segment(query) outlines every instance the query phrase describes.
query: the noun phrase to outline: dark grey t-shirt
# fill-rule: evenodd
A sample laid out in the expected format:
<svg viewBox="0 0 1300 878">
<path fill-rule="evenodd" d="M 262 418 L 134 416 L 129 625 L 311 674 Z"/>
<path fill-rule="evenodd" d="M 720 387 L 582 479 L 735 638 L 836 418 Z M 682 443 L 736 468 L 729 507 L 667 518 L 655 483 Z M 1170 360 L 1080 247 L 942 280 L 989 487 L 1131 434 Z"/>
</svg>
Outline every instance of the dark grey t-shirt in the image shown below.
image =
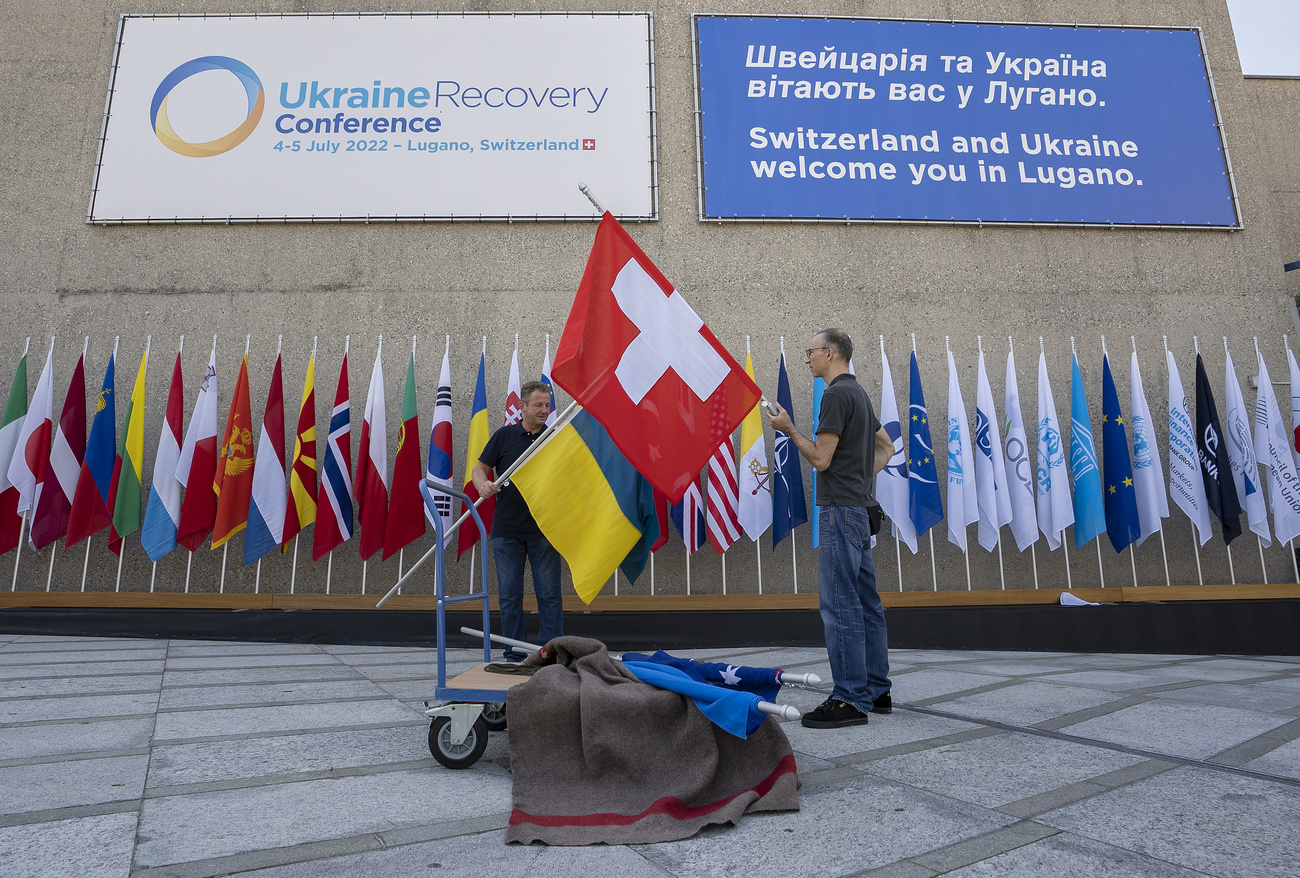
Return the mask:
<svg viewBox="0 0 1300 878">
<path fill-rule="evenodd" d="M 852 375 L 845 373 L 835 378 L 823 393 L 816 433 L 830 433 L 838 436 L 839 440 L 828 468 L 817 475 L 817 501 L 819 505 L 831 505 L 864 507 L 874 505 L 874 474 L 875 434 L 881 426 L 867 394 Z"/>
</svg>

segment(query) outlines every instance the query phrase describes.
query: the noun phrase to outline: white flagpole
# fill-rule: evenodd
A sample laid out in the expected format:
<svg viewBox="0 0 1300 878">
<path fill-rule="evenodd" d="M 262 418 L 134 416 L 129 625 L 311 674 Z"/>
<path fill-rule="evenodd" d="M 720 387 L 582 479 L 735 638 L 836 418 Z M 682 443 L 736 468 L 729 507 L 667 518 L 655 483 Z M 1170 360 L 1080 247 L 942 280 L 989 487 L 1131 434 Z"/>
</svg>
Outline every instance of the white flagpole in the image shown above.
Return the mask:
<svg viewBox="0 0 1300 878">
<path fill-rule="evenodd" d="M 260 594 L 260 577 L 262 561 L 259 557 L 255 575 L 255 594 Z"/>
<path fill-rule="evenodd" d="M 471 547 L 471 559 L 469 567 L 469 582 L 468 593 L 472 593 L 474 590 L 475 576 L 474 572 L 476 568 L 476 553 L 477 543 Z"/>
<path fill-rule="evenodd" d="M 1134 586 L 1137 587 L 1138 583 L 1135 561 L 1135 554 L 1132 543 L 1128 546 L 1130 557 Z"/>
<path fill-rule="evenodd" d="M 23 531 L 26 523 L 27 513 L 25 510 L 20 521 L 20 529 L 18 543 L 16 547 L 15 561 L 11 591 L 16 591 L 16 587 L 21 549 L 23 538 Z M 29 352 L 31 338 L 29 335 L 26 340 L 23 357 L 25 359 Z M 84 589 L 84 576 L 83 578 L 83 591 Z"/>
<path fill-rule="evenodd" d="M 1231 584 L 1235 585 L 1237 584 L 1235 576 L 1235 572 L 1230 545 L 1227 545 L 1227 556 L 1230 573 Z"/>
<path fill-rule="evenodd" d="M 402 578 L 404 561 L 404 548 L 399 549 L 399 582 Z M 399 584 L 397 592 L 398 595 L 402 594 L 400 584 Z"/>
<path fill-rule="evenodd" d="M 1297 559 L 1293 540 L 1287 542 L 1293 564 L 1293 572 L 1297 582 L 1300 582 L 1300 560 Z M 1289 353 L 1289 338 L 1287 333 L 1283 334 L 1284 346 Z"/>
<path fill-rule="evenodd" d="M 1167 557 L 1167 553 L 1163 528 L 1163 523 L 1159 532 L 1160 534 L 1162 550 L 1162 558 L 1163 560 L 1167 586 L 1171 586 Z"/>
<path fill-rule="evenodd" d="M 757 540 L 754 541 L 756 550 L 758 577 L 758 593 L 762 595 L 762 575 L 761 570 L 762 566 L 761 555 L 761 549 Z"/>
<path fill-rule="evenodd" d="M 687 576 L 686 587 L 687 595 L 690 596 L 691 592 L 690 562 L 691 554 L 688 546 L 686 558 L 686 572 Z"/>
<path fill-rule="evenodd" d="M 1191 523 L 1193 534 L 1193 544 L 1198 573 L 1198 585 L 1204 585 L 1203 575 L 1199 550 L 1200 541 L 1198 531 L 1194 522 Z"/>
<path fill-rule="evenodd" d="M 899 587 L 899 592 L 903 592 L 903 583 L 901 565 L 901 542 L 896 531 L 894 534 L 896 549 L 896 560 L 898 573 Z M 893 529 L 891 524 L 891 530 Z"/>
<path fill-rule="evenodd" d="M 291 582 L 290 593 L 291 595 L 295 593 L 296 578 L 296 571 L 298 551 L 299 535 L 295 535 L 294 542 L 294 550 L 291 571 Z"/>
<path fill-rule="evenodd" d="M 794 535 L 792 531 L 790 535 L 792 555 L 792 563 L 793 577 L 794 593 L 798 595 L 797 564 Z"/>
<path fill-rule="evenodd" d="M 223 554 L 222 569 L 219 589 L 219 593 L 224 593 L 224 583 L 226 576 L 226 571 L 229 545 L 228 541 L 223 547 Z"/>
<path fill-rule="evenodd" d="M 721 554 L 722 570 L 722 591 L 723 595 L 727 595 L 726 574 L 725 553 Z"/>
<path fill-rule="evenodd" d="M 90 543 L 94 536 L 88 536 L 86 540 L 86 547 L 85 558 L 83 562 L 83 572 L 80 591 L 85 592 L 85 587 L 88 568 L 88 563 L 90 552 Z"/>
<path fill-rule="evenodd" d="M 653 551 L 650 555 L 650 593 L 653 597 L 655 593 L 655 568 L 654 555 Z"/>
<path fill-rule="evenodd" d="M 618 570 L 616 567 L 613 574 L 614 591 L 614 595 L 617 596 L 619 592 L 619 585 Z"/>
<path fill-rule="evenodd" d="M 119 560 L 117 568 L 117 574 L 115 588 L 115 592 L 120 592 L 120 582 L 126 544 L 125 537 L 122 537 L 118 555 Z"/>
<path fill-rule="evenodd" d="M 185 594 L 189 592 L 189 586 L 192 567 L 193 551 L 188 552 L 187 570 L 184 589 Z"/>
<path fill-rule="evenodd" d="M 1036 553 L 1035 544 L 1031 544 L 1031 555 L 1034 578 L 1034 585 L 1035 589 L 1039 589 L 1039 581 L 1036 560 Z"/>
<path fill-rule="evenodd" d="M 327 595 L 331 594 L 332 563 L 333 549 L 328 554 L 327 567 L 326 594 Z"/>
<path fill-rule="evenodd" d="M 1102 558 L 1100 546 L 1100 536 L 1095 538 L 1099 570 L 1100 584 L 1102 588 L 1105 588 L 1104 574 L 1104 570 L 1102 566 Z"/>
<path fill-rule="evenodd" d="M 52 584 L 52 574 L 57 546 L 56 544 L 51 546 L 51 556 L 47 576 L 47 582 L 46 591 L 50 593 Z"/>
<path fill-rule="evenodd" d="M 1262 540 L 1257 534 L 1257 544 L 1258 544 L 1262 570 L 1263 572 L 1263 583 L 1268 585 L 1268 579 L 1263 548 L 1262 545 Z"/>
<path fill-rule="evenodd" d="M 1072 589 L 1072 580 L 1068 552 L 1068 546 L 1065 540 L 1065 528 L 1059 532 L 1058 539 L 1060 540 L 1066 567 L 1067 579 L 1067 589 Z"/>
<path fill-rule="evenodd" d="M 366 595 L 366 584 L 368 560 L 363 560 L 363 575 L 361 583 L 361 594 Z"/>
<path fill-rule="evenodd" d="M 151 580 L 150 589 L 150 593 L 153 593 L 155 589 L 157 561 L 152 562 Z"/>
</svg>

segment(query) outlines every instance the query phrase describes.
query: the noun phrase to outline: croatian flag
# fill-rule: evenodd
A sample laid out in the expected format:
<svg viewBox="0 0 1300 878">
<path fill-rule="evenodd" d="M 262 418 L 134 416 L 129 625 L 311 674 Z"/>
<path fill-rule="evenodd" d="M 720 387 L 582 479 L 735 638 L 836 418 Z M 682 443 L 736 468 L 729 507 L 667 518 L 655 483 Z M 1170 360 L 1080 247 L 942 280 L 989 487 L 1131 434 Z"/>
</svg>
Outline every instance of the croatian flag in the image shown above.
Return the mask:
<svg viewBox="0 0 1300 878">
<path fill-rule="evenodd" d="M 277 354 L 259 439 L 257 444 L 248 514 L 248 525 L 244 547 L 244 562 L 247 567 L 283 543 L 284 524 L 287 506 L 285 478 L 284 437 L 284 413 L 281 356 Z"/>
</svg>

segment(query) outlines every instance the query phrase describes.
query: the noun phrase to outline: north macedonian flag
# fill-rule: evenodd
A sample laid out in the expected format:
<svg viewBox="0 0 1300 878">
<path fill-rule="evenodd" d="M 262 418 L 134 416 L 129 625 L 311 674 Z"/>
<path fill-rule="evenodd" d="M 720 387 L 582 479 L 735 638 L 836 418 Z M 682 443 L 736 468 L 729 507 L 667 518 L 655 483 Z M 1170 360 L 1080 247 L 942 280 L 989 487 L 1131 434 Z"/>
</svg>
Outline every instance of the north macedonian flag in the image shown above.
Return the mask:
<svg viewBox="0 0 1300 878">
<path fill-rule="evenodd" d="M 254 454 L 248 372 L 248 355 L 244 354 L 220 447 L 213 482 L 213 490 L 217 497 L 217 509 L 211 546 L 214 550 L 225 544 L 236 534 L 245 529 L 252 490 Z"/>
</svg>

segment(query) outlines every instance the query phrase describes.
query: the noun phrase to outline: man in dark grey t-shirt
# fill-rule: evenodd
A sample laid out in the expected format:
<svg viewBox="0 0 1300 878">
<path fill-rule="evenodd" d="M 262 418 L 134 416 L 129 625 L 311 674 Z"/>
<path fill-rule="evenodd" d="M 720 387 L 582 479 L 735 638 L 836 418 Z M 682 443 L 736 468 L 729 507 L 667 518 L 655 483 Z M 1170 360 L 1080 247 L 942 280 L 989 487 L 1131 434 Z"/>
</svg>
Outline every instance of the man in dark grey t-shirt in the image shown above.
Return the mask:
<svg viewBox="0 0 1300 878">
<path fill-rule="evenodd" d="M 882 605 L 876 589 L 871 542 L 871 522 L 875 477 L 893 454 L 893 443 L 879 422 L 868 397 L 849 370 L 853 347 L 847 332 L 831 328 L 815 334 L 805 357 L 813 376 L 825 381 L 815 440 L 800 435 L 780 405 L 770 404 L 768 415 L 773 428 L 789 433 L 800 452 L 819 473 L 817 490 L 820 518 L 819 595 L 834 685 L 831 697 L 801 719 L 804 727 L 834 728 L 867 723 L 869 712 L 889 713 L 892 709 L 888 671 L 887 634 Z"/>
</svg>

